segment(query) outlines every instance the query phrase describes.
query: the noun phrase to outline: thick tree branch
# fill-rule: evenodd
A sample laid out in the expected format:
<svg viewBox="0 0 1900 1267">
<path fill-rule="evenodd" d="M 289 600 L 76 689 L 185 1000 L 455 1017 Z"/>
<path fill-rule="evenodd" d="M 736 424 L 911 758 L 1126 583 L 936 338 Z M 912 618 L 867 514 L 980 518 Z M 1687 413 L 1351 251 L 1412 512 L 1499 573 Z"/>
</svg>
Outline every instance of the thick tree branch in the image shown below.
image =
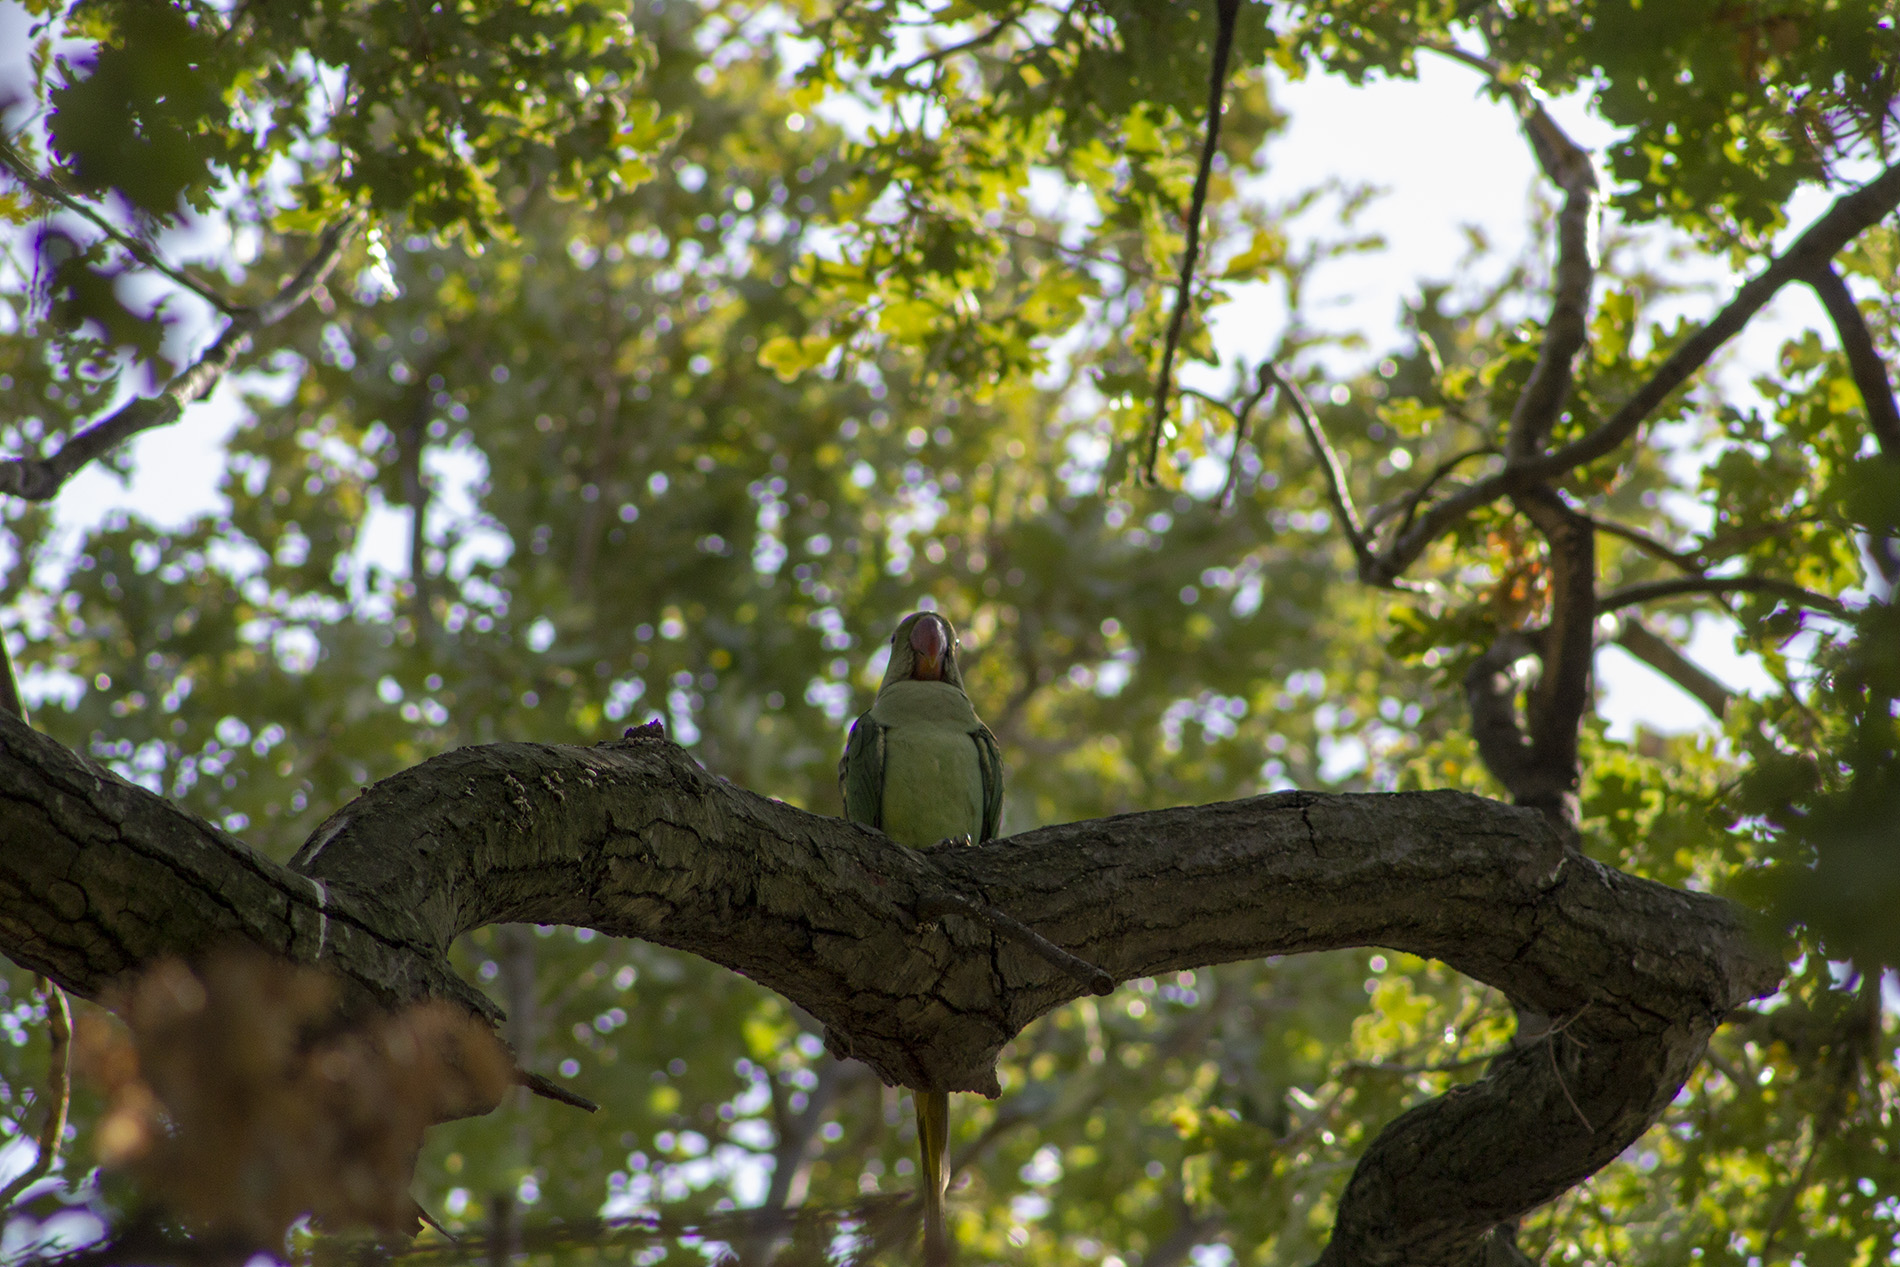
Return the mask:
<svg viewBox="0 0 1900 1267">
<path fill-rule="evenodd" d="M 1507 464 L 1503 469 L 1454 493 L 1434 505 L 1378 556 L 1376 575 L 1381 584 L 1401 576 L 1436 538 L 1477 508 L 1609 454 L 1631 438 L 1641 424 L 1788 283 L 1806 277 L 1817 261 L 1828 261 L 1853 239 L 1900 203 L 1900 164 L 1896 164 L 1862 187 L 1843 196 L 1782 255 L 1744 285 L 1709 323 L 1676 348 L 1645 384 L 1601 426 L 1574 441 L 1539 457 Z"/>
<path fill-rule="evenodd" d="M 185 407 L 207 395 L 251 344 L 254 333 L 281 320 L 313 294 L 337 263 L 361 222 L 355 213 L 345 215 L 324 231 L 310 260 L 269 300 L 253 308 L 241 309 L 217 339 L 194 364 L 171 379 L 156 397 L 136 399 L 68 439 L 58 452 L 47 458 L 21 457 L 0 461 L 0 492 L 33 501 L 49 501 L 76 472 L 139 433 L 177 422 Z"/>
<path fill-rule="evenodd" d="M 1157 372 L 1147 450 L 1140 471 L 1143 481 L 1154 482 L 1171 381 L 1173 360 L 1178 347 L 1191 297 L 1193 278 L 1198 261 L 1201 221 L 1211 176 L 1213 160 L 1217 150 L 1227 71 L 1240 0 L 1214 0 L 1218 25 L 1209 76 L 1209 99 L 1203 146 L 1186 221 L 1186 237 L 1175 302 L 1165 337 L 1160 367 Z"/>
<path fill-rule="evenodd" d="M 1518 787 L 1528 784 L 1537 763 L 1521 722 L 1516 701 L 1519 683 L 1514 667 L 1519 660 L 1538 654 L 1538 644 L 1524 632 L 1508 631 L 1501 635 L 1468 667 L 1463 680 L 1474 740 L 1487 771 L 1516 799 Z"/>
<path fill-rule="evenodd" d="M 1615 640 L 1638 659 L 1660 673 L 1702 703 L 1717 720 L 1721 719 L 1732 694 L 1726 686 L 1686 657 L 1677 648 L 1634 618 L 1624 618 Z"/>
<path fill-rule="evenodd" d="M 1524 131 L 1546 174 L 1565 192 L 1565 202 L 1558 216 L 1558 238 L 1551 311 L 1537 362 L 1513 409 L 1505 445 L 1508 462 L 1517 463 L 1540 454 L 1567 398 L 1575 357 L 1585 344 L 1590 296 L 1596 268 L 1597 184 L 1590 156 L 1574 143 L 1526 91 L 1520 103 Z"/>
<path fill-rule="evenodd" d="M 1891 460 L 1900 461 L 1900 411 L 1886 367 L 1858 305 L 1829 258 L 1817 261 L 1803 277 L 1823 304 L 1835 326 L 1874 433 L 1883 453 Z"/>
<path fill-rule="evenodd" d="M 1581 719 L 1591 703 L 1589 681 L 1594 658 L 1595 624 L 1597 618 L 1595 536 L 1590 518 L 1569 508 L 1556 491 L 1540 485 L 1516 496 L 1515 505 L 1533 522 L 1547 541 L 1550 613 L 1541 648 L 1542 672 L 1528 699 L 1528 725 L 1534 762 L 1532 776 L 1512 792 L 1518 803 L 1537 807 L 1563 827 L 1575 829 L 1575 813 L 1571 801 L 1579 782 L 1578 736 Z"/>
<path fill-rule="evenodd" d="M 1696 594 L 1716 595 L 1734 592 L 1761 592 L 1775 594 L 1795 604 L 1837 616 L 1845 616 L 1846 608 L 1836 600 L 1787 581 L 1774 578 L 1745 575 L 1741 576 L 1693 576 L 1634 583 L 1617 589 L 1603 596 L 1598 603 L 1599 613 L 1611 613 L 1627 607 L 1661 599 Z"/>
<path fill-rule="evenodd" d="M 582 925 L 700 953 L 781 992 L 822 1020 L 833 1050 L 861 1058 L 890 1082 L 995 1093 L 995 1056 L 1026 1023 L 1084 992 L 1076 979 L 984 925 L 952 915 L 920 923 L 917 908 L 940 892 L 974 893 L 1120 980 L 1265 955 L 1371 944 L 1437 958 L 1547 1015 L 1574 1017 L 1554 1058 L 1538 1043 L 1502 1056 L 1480 1082 L 1403 1115 L 1365 1153 L 1342 1205 L 1327 1262 L 1463 1263 L 1488 1232 L 1594 1172 L 1645 1131 L 1674 1095 L 1724 1014 L 1777 984 L 1781 963 L 1755 946 L 1734 906 L 1623 875 L 1570 851 L 1541 815 L 1455 792 L 1330 796 L 1298 792 L 1058 826 L 974 847 L 908 851 L 869 829 L 797 810 L 716 780 L 668 741 L 642 737 L 585 748 L 503 743 L 454 751 L 379 784 L 329 818 L 286 868 L 10 718 L 0 718 L 0 951 L 86 996 L 161 953 L 195 954 L 234 939 L 333 967 L 363 995 L 385 1003 L 446 996 L 493 1018 L 495 1009 L 448 968 L 447 947 L 462 931 L 507 920 Z"/>
</svg>

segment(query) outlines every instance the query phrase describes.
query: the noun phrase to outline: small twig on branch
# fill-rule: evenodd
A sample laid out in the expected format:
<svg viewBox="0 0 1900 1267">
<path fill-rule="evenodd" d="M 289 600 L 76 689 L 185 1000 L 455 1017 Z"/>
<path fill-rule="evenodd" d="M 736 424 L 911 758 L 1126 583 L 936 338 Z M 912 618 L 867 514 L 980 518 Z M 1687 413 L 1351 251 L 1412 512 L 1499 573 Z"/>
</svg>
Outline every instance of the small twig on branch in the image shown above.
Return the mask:
<svg viewBox="0 0 1900 1267">
<path fill-rule="evenodd" d="M 513 1076 L 516 1084 L 525 1087 L 534 1094 L 545 1098 L 590 1112 L 599 1112 L 598 1104 L 542 1075 L 522 1069 L 516 1069 Z"/>
<path fill-rule="evenodd" d="M 1313 408 L 1296 385 L 1271 362 L 1262 365 L 1261 374 L 1271 378 L 1295 409 L 1314 454 L 1326 476 L 1329 497 L 1351 544 L 1362 580 L 1376 583 L 1376 563 L 1354 505 L 1342 464 Z"/>
<path fill-rule="evenodd" d="M 1872 339 L 1872 335 L 1850 290 L 1829 259 L 1818 260 L 1803 278 L 1821 300 L 1835 326 L 1874 433 L 1883 453 L 1891 460 L 1900 461 L 1900 411 L 1885 364 Z"/>
<path fill-rule="evenodd" d="M 1567 1033 L 1568 1029 L 1587 1011 L 1590 1005 L 1586 1002 L 1573 1013 L 1551 1024 L 1540 1033 L 1529 1037 L 1530 1041 L 1543 1043 L 1549 1058 L 1555 1081 L 1573 1110 L 1586 1129 L 1593 1134 L 1597 1131 L 1572 1094 L 1562 1073 L 1556 1053 L 1556 1040 L 1560 1035 L 1586 1051 L 1589 1044 Z"/>
<path fill-rule="evenodd" d="M 54 181 L 35 172 L 6 139 L 0 137 L 0 165 L 28 189 L 80 216 L 99 229 L 137 261 L 189 290 L 229 317 L 239 312 L 238 306 L 210 285 L 184 270 L 163 260 L 154 249 L 114 225 L 98 211 L 62 188 Z"/>
<path fill-rule="evenodd" d="M 1214 0 L 1218 26 L 1209 79 L 1209 100 L 1203 147 L 1186 221 L 1186 238 L 1177 291 L 1155 384 L 1153 409 L 1146 454 L 1140 469 L 1142 481 L 1151 485 L 1155 482 L 1162 432 L 1165 422 L 1173 364 L 1190 302 L 1200 243 L 1200 223 L 1207 195 L 1213 160 L 1217 150 L 1227 68 L 1240 0 Z"/>
<path fill-rule="evenodd" d="M 69 1103 L 71 1018 L 65 994 L 58 985 L 46 980 L 41 990 L 47 1006 L 47 1017 L 51 1048 L 49 1059 L 48 1113 L 37 1140 L 37 1154 L 32 1164 L 0 1191 L 0 1211 L 9 1208 L 18 1196 L 48 1173 L 58 1156 L 66 1123 Z"/>
<path fill-rule="evenodd" d="M 1813 592 L 1793 583 L 1775 578 L 1744 575 L 1740 576 L 1700 576 L 1665 579 L 1631 584 L 1605 594 L 1598 602 L 1598 614 L 1604 614 L 1643 603 L 1673 597 L 1697 594 L 1716 595 L 1735 592 L 1759 592 L 1775 594 L 1793 603 L 1836 616 L 1846 616 L 1846 608 L 1835 599 Z"/>
<path fill-rule="evenodd" d="M 1448 1061 L 1413 1064 L 1398 1064 L 1376 1061 L 1349 1061 L 1342 1068 L 1342 1072 L 1372 1072 L 1400 1076 L 1411 1076 L 1455 1072 L 1485 1064 L 1502 1054 L 1504 1050 L 1492 1050 Z"/>
<path fill-rule="evenodd" d="M 171 379 L 157 396 L 134 400 L 70 438 L 55 455 L 45 458 L 23 457 L 0 461 L 0 491 L 32 501 L 50 500 L 74 473 L 138 433 L 175 423 L 187 405 L 205 397 L 250 345 L 255 332 L 281 320 L 316 291 L 340 258 L 362 219 L 352 211 L 331 224 L 320 236 L 316 251 L 300 270 L 272 298 L 254 308 L 239 309 L 221 335 L 194 364 Z"/>
<path fill-rule="evenodd" d="M 1109 973 L 1058 946 L 1005 912 L 987 904 L 945 890 L 923 896 L 914 907 L 920 919 L 929 920 L 952 914 L 975 920 L 1021 943 L 1087 987 L 1093 995 L 1104 996 L 1114 992 L 1115 980 Z"/>
</svg>

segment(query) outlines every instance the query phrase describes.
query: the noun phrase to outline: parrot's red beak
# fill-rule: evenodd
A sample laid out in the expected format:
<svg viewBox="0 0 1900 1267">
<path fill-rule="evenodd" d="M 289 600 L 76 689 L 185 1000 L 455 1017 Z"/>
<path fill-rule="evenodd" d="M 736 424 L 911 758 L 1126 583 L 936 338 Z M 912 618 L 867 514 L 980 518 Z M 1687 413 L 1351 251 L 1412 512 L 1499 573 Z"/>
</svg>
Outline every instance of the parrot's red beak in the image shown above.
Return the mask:
<svg viewBox="0 0 1900 1267">
<path fill-rule="evenodd" d="M 945 658 L 949 650 L 949 641 L 946 627 L 940 619 L 926 615 L 913 626 L 909 640 L 914 655 L 913 680 L 942 681 Z"/>
</svg>

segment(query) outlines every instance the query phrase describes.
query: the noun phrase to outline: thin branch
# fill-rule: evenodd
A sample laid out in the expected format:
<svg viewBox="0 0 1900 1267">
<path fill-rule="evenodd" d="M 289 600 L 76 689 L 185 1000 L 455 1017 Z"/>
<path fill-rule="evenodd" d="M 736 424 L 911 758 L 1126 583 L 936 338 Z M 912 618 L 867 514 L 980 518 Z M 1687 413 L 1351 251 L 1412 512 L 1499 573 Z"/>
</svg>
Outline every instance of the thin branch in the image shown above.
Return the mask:
<svg viewBox="0 0 1900 1267">
<path fill-rule="evenodd" d="M 1300 419 L 1310 445 L 1327 478 L 1329 496 L 1352 546 L 1362 580 L 1371 580 L 1376 574 L 1377 562 L 1371 550 L 1355 509 L 1342 465 L 1315 412 L 1298 387 L 1271 362 L 1263 363 L 1261 373 L 1270 377 L 1293 406 Z"/>
<path fill-rule="evenodd" d="M 30 501 L 49 501 L 77 471 L 139 433 L 177 422 L 186 406 L 206 396 L 250 345 L 255 331 L 278 322 L 305 301 L 318 288 L 341 257 L 362 219 L 351 211 L 325 229 L 311 258 L 271 299 L 255 307 L 238 310 L 230 324 L 197 362 L 171 379 L 156 397 L 135 399 L 69 439 L 56 454 L 46 458 L 21 457 L 0 461 L 0 494 L 11 494 Z"/>
<path fill-rule="evenodd" d="M 149 246 L 115 226 L 99 212 L 62 188 L 54 181 L 35 172 L 6 139 L 0 137 L 0 165 L 30 190 L 80 216 L 99 229 L 142 265 L 168 278 L 197 295 L 227 316 L 235 316 L 240 308 L 211 286 L 182 269 L 165 261 Z"/>
<path fill-rule="evenodd" d="M 1370 1072 L 1401 1076 L 1412 1076 L 1455 1072 L 1485 1064 L 1507 1052 L 1508 1048 L 1487 1051 L 1449 1061 L 1415 1064 L 1399 1064 L 1375 1061 L 1351 1061 L 1342 1066 L 1341 1072 Z"/>
<path fill-rule="evenodd" d="M 1018 23 L 1022 16 L 1020 12 L 1012 12 L 997 21 L 987 29 L 964 40 L 929 52 L 903 65 L 892 69 L 878 76 L 878 81 L 887 83 L 902 81 L 909 73 L 926 65 L 936 65 L 958 54 L 988 45 Z"/>
<path fill-rule="evenodd" d="M 1775 594 L 1793 603 L 1839 617 L 1847 614 L 1845 607 L 1835 599 L 1806 589 L 1791 582 L 1769 577 L 1745 575 L 1741 576 L 1700 576 L 1675 578 L 1636 583 L 1622 587 L 1603 596 L 1598 603 L 1598 614 L 1606 614 L 1627 607 L 1666 598 L 1696 594 L 1716 595 L 1734 592 L 1759 592 Z"/>
<path fill-rule="evenodd" d="M 1615 641 L 1631 654 L 1701 702 L 1718 721 L 1722 718 L 1732 693 L 1726 686 L 1686 657 L 1680 650 L 1632 616 L 1623 620 Z"/>
<path fill-rule="evenodd" d="M 1184 326 L 1200 245 L 1200 222 L 1206 200 L 1214 155 L 1217 151 L 1227 69 L 1240 0 L 1215 0 L 1218 27 L 1209 79 L 1209 105 L 1202 152 L 1190 199 L 1183 258 L 1175 301 L 1167 332 L 1154 391 L 1154 403 L 1146 456 L 1140 469 L 1143 482 L 1154 484 L 1171 380 L 1172 366 Z"/>
<path fill-rule="evenodd" d="M 1507 458 L 1514 463 L 1540 453 L 1568 393 L 1574 360 L 1587 338 L 1587 312 L 1597 264 L 1596 251 L 1597 182 L 1590 154 L 1575 143 L 1546 111 L 1531 86 L 1488 59 L 1455 46 L 1426 40 L 1421 46 L 1478 69 L 1511 98 L 1519 113 L 1522 130 L 1544 172 L 1567 196 L 1558 217 L 1558 245 L 1551 310 L 1538 359 L 1513 409 L 1506 446 Z"/>
<path fill-rule="evenodd" d="M 1381 504 L 1368 513 L 1365 524 L 1366 530 L 1371 531 L 1402 508 L 1403 512 L 1396 533 L 1403 533 L 1413 520 L 1419 506 L 1437 484 L 1463 463 L 1476 457 L 1500 455 L 1500 451 L 1495 445 L 1481 445 L 1457 454 L 1441 462 L 1420 486 L 1404 497 Z"/>
<path fill-rule="evenodd" d="M 1223 511 L 1230 510 L 1237 495 L 1240 473 L 1240 457 L 1249 438 L 1252 411 L 1260 404 L 1274 384 L 1264 364 L 1256 376 L 1256 388 L 1233 411 L 1235 422 L 1235 432 L 1228 473 L 1217 503 Z"/>
<path fill-rule="evenodd" d="M 600 1105 L 540 1074 L 517 1068 L 513 1075 L 515 1083 L 526 1088 L 535 1095 L 592 1113 L 599 1111 Z"/>
<path fill-rule="evenodd" d="M 1026 243 L 1039 246 L 1075 259 L 1099 264 L 1117 269 L 1127 277 L 1150 278 L 1153 273 L 1143 264 L 1132 264 L 1121 258 L 1087 246 L 1070 246 L 1056 239 L 1025 231 L 1004 223 L 988 230 Z"/>
<path fill-rule="evenodd" d="M 1636 528 L 1616 522 L 1590 516 L 1590 523 L 1597 530 L 1619 538 L 1630 543 L 1648 555 L 1660 559 L 1686 571 L 1700 571 L 1702 565 L 1696 557 L 1676 550 Z"/>
<path fill-rule="evenodd" d="M 64 991 L 51 981 L 45 981 L 42 992 L 47 1004 L 47 1016 L 51 1050 L 49 1061 L 48 1114 L 39 1134 L 35 1161 L 0 1191 L 0 1210 L 6 1210 L 20 1194 L 47 1174 L 57 1159 L 66 1123 L 69 1104 L 70 1072 L 71 1017 Z"/>
<path fill-rule="evenodd" d="M 1835 326 L 1854 379 L 1862 397 L 1870 426 L 1886 458 L 1900 462 L 1900 411 L 1885 364 L 1873 342 L 1872 335 L 1853 296 L 1830 260 L 1818 260 L 1803 278 L 1821 300 Z"/>
<path fill-rule="evenodd" d="M 1435 539 L 1470 512 L 1505 495 L 1559 475 L 1608 454 L 1627 441 L 1668 396 L 1687 381 L 1784 286 L 1811 271 L 1814 261 L 1828 259 L 1900 203 L 1900 164 L 1894 164 L 1866 185 L 1841 197 L 1785 253 L 1740 288 L 1727 305 L 1702 329 L 1678 346 L 1642 387 L 1603 425 L 1575 441 L 1542 456 L 1515 463 L 1435 504 L 1412 528 L 1382 552 L 1377 562 L 1379 577 L 1388 582 L 1402 574 Z"/>
</svg>

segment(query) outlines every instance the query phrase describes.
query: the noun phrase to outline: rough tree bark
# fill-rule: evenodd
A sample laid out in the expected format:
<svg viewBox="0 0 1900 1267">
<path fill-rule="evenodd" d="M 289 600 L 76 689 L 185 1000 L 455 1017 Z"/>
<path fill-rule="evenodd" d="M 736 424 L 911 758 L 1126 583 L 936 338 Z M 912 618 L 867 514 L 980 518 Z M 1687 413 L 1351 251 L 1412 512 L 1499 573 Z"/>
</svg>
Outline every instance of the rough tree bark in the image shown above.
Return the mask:
<svg viewBox="0 0 1900 1267">
<path fill-rule="evenodd" d="M 1480 1081 L 1401 1115 L 1368 1148 L 1346 1190 L 1325 1263 L 1473 1263 L 1496 1227 L 1554 1197 L 1615 1157 L 1657 1120 L 1728 1011 L 1776 986 L 1783 965 L 1751 939 L 1740 911 L 1724 901 L 1627 876 L 1576 853 L 1542 813 L 1455 792 L 1323 796 L 1302 791 L 1051 827 L 979 846 L 910 852 L 870 830 L 765 799 L 711 776 L 671 742 L 642 735 L 589 748 L 502 743 L 453 751 L 380 783 L 335 813 L 286 867 L 16 721 L 0 716 L 0 951 L 85 997 L 161 954 L 196 954 L 235 940 L 335 969 L 363 999 L 387 1005 L 445 996 L 495 1020 L 495 1006 L 451 970 L 445 953 L 458 934 L 514 920 L 584 926 L 696 952 L 780 992 L 824 1021 L 833 1050 L 862 1059 L 889 1082 L 995 1094 L 998 1050 L 1028 1022 L 1087 991 L 1084 982 L 989 925 L 953 915 L 919 919 L 947 898 L 997 906 L 1120 980 L 1244 958 L 1371 945 L 1438 958 L 1558 1023 L 1497 1060 Z"/>
</svg>

